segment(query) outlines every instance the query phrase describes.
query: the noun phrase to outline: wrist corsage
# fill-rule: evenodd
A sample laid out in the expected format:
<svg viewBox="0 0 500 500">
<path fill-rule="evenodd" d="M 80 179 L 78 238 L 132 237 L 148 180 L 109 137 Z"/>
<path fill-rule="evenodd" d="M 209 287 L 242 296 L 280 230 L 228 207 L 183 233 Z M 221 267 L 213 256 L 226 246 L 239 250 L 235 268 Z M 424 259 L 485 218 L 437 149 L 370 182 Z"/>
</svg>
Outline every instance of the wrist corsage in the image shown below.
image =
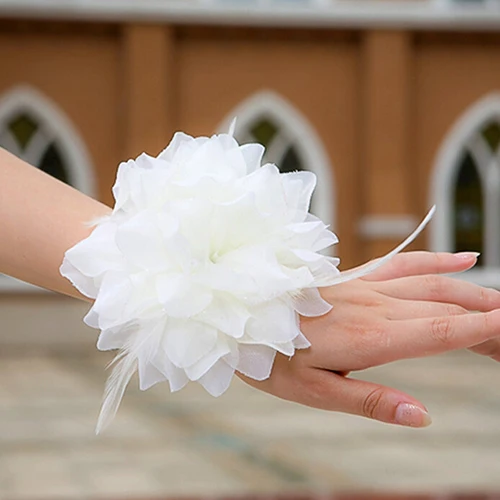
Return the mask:
<svg viewBox="0 0 500 500">
<path fill-rule="evenodd" d="M 97 431 L 103 429 L 114 416 L 131 376 L 138 370 L 140 387 L 144 390 L 161 381 L 169 381 L 171 391 L 178 391 L 190 381 L 197 381 L 212 395 L 219 396 L 228 388 L 235 370 L 257 381 L 270 377 L 276 352 L 292 357 L 296 350 L 311 346 L 300 330 L 299 316 L 322 316 L 333 307 L 319 296 L 318 287 L 333 285 L 363 276 L 380 266 L 414 240 L 432 216 L 433 210 L 410 237 L 392 252 L 377 261 L 353 270 L 339 272 L 339 260 L 319 253 L 339 240 L 322 221 L 307 211 L 317 178 L 310 171 L 281 174 L 274 164 L 261 165 L 264 148 L 257 144 L 239 145 L 230 133 L 210 137 L 193 138 L 178 132 L 168 147 L 156 158 L 144 154 L 120 165 L 113 191 L 116 202 L 112 213 L 96 222 L 91 235 L 66 252 L 60 271 L 81 293 L 95 300 L 84 322 L 101 331 L 97 345 L 100 350 L 119 349 L 106 389 Z"/>
</svg>

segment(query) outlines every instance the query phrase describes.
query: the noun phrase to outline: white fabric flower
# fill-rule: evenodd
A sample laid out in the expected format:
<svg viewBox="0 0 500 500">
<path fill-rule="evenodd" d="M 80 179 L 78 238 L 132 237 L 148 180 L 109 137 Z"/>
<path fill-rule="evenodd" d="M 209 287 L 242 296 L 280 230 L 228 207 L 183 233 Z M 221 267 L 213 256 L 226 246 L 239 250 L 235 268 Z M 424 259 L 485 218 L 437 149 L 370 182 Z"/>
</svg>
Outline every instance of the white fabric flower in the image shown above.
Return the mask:
<svg viewBox="0 0 500 500">
<path fill-rule="evenodd" d="M 321 298 L 317 288 L 356 278 L 371 271 L 401 249 L 408 241 L 375 265 L 341 274 L 337 268 L 339 260 L 318 253 L 339 240 L 322 221 L 307 212 L 316 181 L 314 174 L 307 172 L 281 174 L 274 164 L 261 165 L 264 148 L 257 144 L 239 145 L 230 133 L 198 139 L 178 132 L 168 147 L 156 159 L 144 154 L 119 166 L 116 183 L 113 189 L 116 203 L 111 215 L 99 221 L 91 235 L 66 253 L 60 272 L 82 293 L 96 301 L 85 318 L 86 324 L 101 330 L 97 347 L 102 350 L 121 349 L 115 368 L 109 380 L 97 431 L 104 427 L 114 415 L 131 376 L 138 369 L 141 390 L 167 380 L 172 391 L 178 391 L 190 381 L 198 381 L 211 395 L 218 396 L 227 389 L 236 370 L 257 381 L 269 378 L 277 351 L 287 356 L 311 345 L 300 331 L 299 316 L 320 316 L 330 311 L 331 306 Z"/>
</svg>

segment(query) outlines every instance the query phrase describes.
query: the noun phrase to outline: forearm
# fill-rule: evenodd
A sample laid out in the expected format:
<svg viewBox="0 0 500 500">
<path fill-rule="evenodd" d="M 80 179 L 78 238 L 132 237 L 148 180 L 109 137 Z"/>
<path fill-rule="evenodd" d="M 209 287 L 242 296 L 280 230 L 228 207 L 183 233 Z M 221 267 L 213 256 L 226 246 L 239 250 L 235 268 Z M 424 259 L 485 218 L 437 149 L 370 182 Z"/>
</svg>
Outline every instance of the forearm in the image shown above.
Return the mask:
<svg viewBox="0 0 500 500">
<path fill-rule="evenodd" d="M 88 222 L 109 212 L 108 207 L 29 165 L 0 148 L 0 272 L 45 288 L 77 297 L 81 297 L 68 281 L 58 273 L 66 250 L 89 235 L 92 230 Z"/>
</svg>

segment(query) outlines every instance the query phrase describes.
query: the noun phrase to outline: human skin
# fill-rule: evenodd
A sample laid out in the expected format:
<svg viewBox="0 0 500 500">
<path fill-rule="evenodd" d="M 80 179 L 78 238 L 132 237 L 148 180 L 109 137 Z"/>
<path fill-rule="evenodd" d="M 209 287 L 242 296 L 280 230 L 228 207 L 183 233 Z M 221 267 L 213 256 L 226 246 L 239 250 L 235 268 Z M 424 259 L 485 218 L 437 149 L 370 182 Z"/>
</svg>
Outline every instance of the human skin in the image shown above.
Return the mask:
<svg viewBox="0 0 500 500">
<path fill-rule="evenodd" d="M 321 409 L 355 414 L 389 423 L 415 427 L 424 427 L 432 423 L 424 405 L 414 398 L 395 389 L 348 377 L 349 373 L 403 359 L 424 357 L 458 349 L 467 348 L 500 362 L 500 292 L 438 274 L 460 272 L 473 266 L 477 256 L 471 253 L 457 254 L 418 252 L 408 252 L 397 256 L 389 263 L 365 278 L 323 289 L 322 296 L 334 306 L 330 313 L 318 318 L 302 318 L 301 329 L 312 345 L 309 349 L 297 352 L 291 359 L 278 355 L 270 378 L 262 382 L 245 379 L 250 385 L 284 399 Z"/>
<path fill-rule="evenodd" d="M 299 351 L 290 359 L 278 354 L 270 378 L 262 383 L 239 376 L 252 386 L 281 398 L 318 408 L 360 415 L 385 422 L 422 428 L 431 422 L 423 404 L 401 391 L 348 377 L 349 373 L 401 359 L 422 357 L 463 348 L 467 348 L 500 361 L 500 292 L 439 275 L 467 270 L 476 263 L 477 253 L 458 254 L 421 252 L 409 252 L 397 256 L 390 262 L 364 278 L 322 289 L 322 296 L 334 306 L 331 312 L 321 317 L 301 319 L 301 329 L 313 346 Z M 88 222 L 108 214 L 110 208 L 34 168 L 0 148 L 0 272 L 48 289 L 85 300 L 59 272 L 65 251 L 89 235 L 92 229 Z"/>
</svg>

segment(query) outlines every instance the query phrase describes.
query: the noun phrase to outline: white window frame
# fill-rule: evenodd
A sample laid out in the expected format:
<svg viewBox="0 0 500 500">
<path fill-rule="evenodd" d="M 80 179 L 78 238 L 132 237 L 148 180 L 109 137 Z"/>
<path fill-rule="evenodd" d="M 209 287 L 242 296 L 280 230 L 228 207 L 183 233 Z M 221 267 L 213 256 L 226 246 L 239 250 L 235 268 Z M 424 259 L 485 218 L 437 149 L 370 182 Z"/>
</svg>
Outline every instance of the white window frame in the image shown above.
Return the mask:
<svg viewBox="0 0 500 500">
<path fill-rule="evenodd" d="M 275 92 L 269 90 L 265 90 L 252 95 L 227 114 L 218 129 L 219 132 L 227 132 L 233 119 L 237 117 L 235 135 L 237 137 L 245 137 L 245 131 L 261 118 L 268 118 L 275 122 L 282 134 L 286 135 L 286 145 L 293 144 L 309 170 L 317 175 L 317 186 L 315 192 L 315 203 L 318 216 L 335 230 L 336 215 L 335 210 L 336 190 L 333 170 L 329 158 L 317 133 L 307 119 L 290 103 Z M 278 146 L 281 141 L 277 140 L 272 144 Z"/>
<path fill-rule="evenodd" d="M 483 126 L 492 119 L 500 120 L 500 93 L 494 93 L 483 98 L 469 108 L 454 124 L 444 140 L 436 157 L 431 177 L 430 192 L 430 202 L 437 205 L 437 210 L 430 228 L 430 250 L 435 251 L 453 251 L 454 245 L 454 193 L 460 158 L 465 150 L 472 150 L 478 166 L 478 173 L 482 182 L 485 204 L 485 231 L 500 231 L 500 225 L 497 218 L 490 215 L 497 213 L 496 204 L 500 196 L 500 179 L 495 179 L 500 169 L 491 167 L 482 146 L 475 138 Z M 496 239 L 486 237 L 484 252 L 486 261 L 482 269 L 473 269 L 463 274 L 464 279 L 486 286 L 495 287 L 500 287 L 500 267 L 499 242 L 500 234 Z M 497 154 L 495 161 L 496 165 L 500 165 L 500 159 Z M 488 229 L 494 224 L 498 224 L 498 228 Z M 495 193 L 486 191 L 493 186 Z"/>
<path fill-rule="evenodd" d="M 0 132 L 6 128 L 6 124 L 14 115 L 24 112 L 34 117 L 43 132 L 40 137 L 45 145 L 54 140 L 68 169 L 68 174 L 72 185 L 90 197 L 96 197 L 96 183 L 95 172 L 90 155 L 85 144 L 77 130 L 70 120 L 56 104 L 37 90 L 29 86 L 22 85 L 14 88 L 0 96 Z M 41 291 L 41 289 L 12 278 L 0 275 L 0 292 L 26 292 Z M 17 150 L 17 154 L 30 163 L 36 162 L 41 149 L 35 144 L 24 154 Z M 16 152 L 17 145 L 12 144 L 12 148 Z"/>
</svg>

